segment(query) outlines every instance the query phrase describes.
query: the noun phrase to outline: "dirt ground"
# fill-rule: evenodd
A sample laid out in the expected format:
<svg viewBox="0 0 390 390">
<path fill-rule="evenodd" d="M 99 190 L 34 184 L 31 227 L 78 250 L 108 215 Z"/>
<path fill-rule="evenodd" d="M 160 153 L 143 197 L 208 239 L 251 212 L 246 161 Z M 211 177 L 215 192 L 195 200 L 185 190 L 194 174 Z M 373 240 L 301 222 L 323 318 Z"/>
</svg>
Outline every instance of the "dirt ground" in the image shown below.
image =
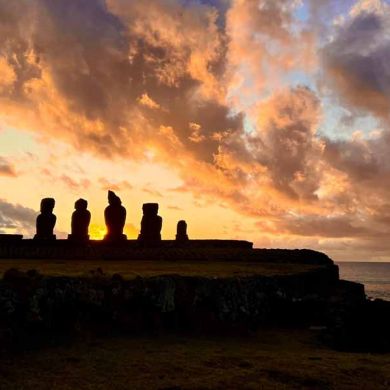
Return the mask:
<svg viewBox="0 0 390 390">
<path fill-rule="evenodd" d="M 220 336 L 187 336 L 161 335 L 157 336 L 96 338 L 80 340 L 71 344 L 3 356 L 0 360 L 0 389 L 143 389 L 338 389 L 390 389 L 390 355 L 337 352 L 319 343 L 316 332 L 307 330 L 261 330 L 257 334 L 238 337 Z"/>
</svg>

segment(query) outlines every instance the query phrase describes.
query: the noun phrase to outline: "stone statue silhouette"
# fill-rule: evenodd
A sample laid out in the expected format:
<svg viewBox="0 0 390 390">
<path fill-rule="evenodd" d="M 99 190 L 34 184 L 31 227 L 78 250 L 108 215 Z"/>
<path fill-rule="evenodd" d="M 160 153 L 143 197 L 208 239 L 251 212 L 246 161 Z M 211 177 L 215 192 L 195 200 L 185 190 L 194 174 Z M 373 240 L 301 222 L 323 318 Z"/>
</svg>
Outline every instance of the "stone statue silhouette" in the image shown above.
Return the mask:
<svg viewBox="0 0 390 390">
<path fill-rule="evenodd" d="M 189 240 L 187 233 L 187 225 L 186 221 L 182 220 L 180 220 L 177 225 L 177 228 L 176 241 L 181 242 L 185 242 Z"/>
<path fill-rule="evenodd" d="M 37 216 L 36 223 L 36 234 L 33 239 L 51 240 L 55 240 L 56 236 L 53 233 L 54 227 L 56 223 L 56 216 L 52 213 L 55 206 L 55 198 L 45 198 L 41 200 L 40 209 L 41 213 Z"/>
<path fill-rule="evenodd" d="M 107 233 L 104 239 L 108 241 L 118 241 L 127 239 L 126 235 L 123 234 L 123 230 L 125 225 L 126 217 L 126 209 L 122 206 L 120 198 L 112 191 L 108 191 L 108 200 L 109 206 L 107 206 L 104 213 L 106 226 L 107 228 Z"/>
<path fill-rule="evenodd" d="M 89 210 L 87 210 L 88 204 L 86 200 L 82 199 L 78 199 L 75 203 L 75 210 L 72 215 L 71 226 L 71 233 L 67 238 L 74 241 L 88 241 L 89 239 L 88 230 L 91 218 L 91 214 Z"/>
<path fill-rule="evenodd" d="M 158 211 L 159 205 L 156 203 L 147 203 L 143 205 L 143 216 L 141 222 L 141 231 L 139 235 L 138 240 L 147 244 L 151 242 L 151 244 L 160 242 L 161 238 L 162 218 L 158 215 Z"/>
</svg>

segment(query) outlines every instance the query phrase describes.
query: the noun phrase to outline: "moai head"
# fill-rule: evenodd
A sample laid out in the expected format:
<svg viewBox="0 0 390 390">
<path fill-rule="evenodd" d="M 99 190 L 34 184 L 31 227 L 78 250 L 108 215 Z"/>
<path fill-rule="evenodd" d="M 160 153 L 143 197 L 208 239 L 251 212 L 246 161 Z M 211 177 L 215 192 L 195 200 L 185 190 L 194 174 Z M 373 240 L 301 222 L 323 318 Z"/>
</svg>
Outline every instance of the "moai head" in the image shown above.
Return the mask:
<svg viewBox="0 0 390 390">
<path fill-rule="evenodd" d="M 145 203 L 142 208 L 143 210 L 143 214 L 146 216 L 157 216 L 159 207 L 158 203 Z"/>
<path fill-rule="evenodd" d="M 55 206 L 55 199 L 53 198 L 45 198 L 41 200 L 40 209 L 40 210 L 42 214 L 50 214 L 52 213 Z"/>
<path fill-rule="evenodd" d="M 108 193 L 108 203 L 113 206 L 121 205 L 121 201 L 119 197 L 112 191 L 109 190 Z"/>
<path fill-rule="evenodd" d="M 186 235 L 187 233 L 187 225 L 186 221 L 182 220 L 180 220 L 177 225 L 177 234 L 180 235 Z"/>
<path fill-rule="evenodd" d="M 88 204 L 89 203 L 85 200 L 80 198 L 75 203 L 75 209 L 79 211 L 86 210 L 87 210 Z"/>
</svg>

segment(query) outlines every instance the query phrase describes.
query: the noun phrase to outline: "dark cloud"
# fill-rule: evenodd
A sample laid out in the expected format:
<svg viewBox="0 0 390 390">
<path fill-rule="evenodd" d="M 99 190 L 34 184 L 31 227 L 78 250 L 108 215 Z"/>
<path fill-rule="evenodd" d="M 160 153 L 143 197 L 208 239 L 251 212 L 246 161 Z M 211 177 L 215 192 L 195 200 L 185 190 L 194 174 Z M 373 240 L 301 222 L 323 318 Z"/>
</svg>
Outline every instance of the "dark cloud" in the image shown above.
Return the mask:
<svg viewBox="0 0 390 390">
<path fill-rule="evenodd" d="M 330 87 L 338 92 L 342 102 L 354 111 L 363 110 L 388 120 L 390 109 L 390 69 L 388 65 L 390 60 L 390 11 L 386 8 L 382 13 L 374 10 L 367 10 L 359 13 L 348 20 L 338 28 L 333 39 L 324 48 L 322 54 L 324 68 L 325 81 Z"/>
<path fill-rule="evenodd" d="M 35 221 L 37 214 L 35 210 L 28 208 L 22 206 L 18 204 L 13 204 L 6 201 L 0 198 L 0 229 L 13 229 L 31 232 L 35 229 Z"/>
<path fill-rule="evenodd" d="M 360 226 L 358 225 L 356 219 L 346 216 L 331 217 L 311 216 L 306 215 L 301 218 L 297 218 L 286 216 L 281 222 L 279 226 L 282 232 L 296 235 L 309 237 L 312 236 L 336 238 L 355 237 L 364 237 L 370 234 L 370 228 L 366 227 L 360 222 Z"/>
</svg>

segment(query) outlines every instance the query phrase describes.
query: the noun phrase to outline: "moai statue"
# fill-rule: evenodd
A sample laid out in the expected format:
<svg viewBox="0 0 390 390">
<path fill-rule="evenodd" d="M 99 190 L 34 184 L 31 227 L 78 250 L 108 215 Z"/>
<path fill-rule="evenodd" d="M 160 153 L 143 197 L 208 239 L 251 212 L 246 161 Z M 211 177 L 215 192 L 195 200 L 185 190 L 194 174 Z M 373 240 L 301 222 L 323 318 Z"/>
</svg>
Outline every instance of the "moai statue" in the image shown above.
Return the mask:
<svg viewBox="0 0 390 390">
<path fill-rule="evenodd" d="M 69 240 L 81 242 L 88 241 L 89 239 L 88 230 L 91 218 L 91 214 L 89 210 L 87 210 L 88 204 L 86 200 L 82 199 L 78 199 L 75 203 L 75 210 L 72 215 L 71 226 L 71 234 L 67 236 Z"/>
<path fill-rule="evenodd" d="M 142 208 L 143 210 L 143 216 L 141 222 L 141 231 L 139 235 L 138 240 L 147 244 L 151 244 L 160 242 L 161 238 L 162 218 L 158 215 L 158 211 L 159 205 L 156 203 L 145 203 Z"/>
<path fill-rule="evenodd" d="M 180 220 L 177 225 L 177 229 L 176 240 L 178 242 L 187 242 L 189 239 L 187 233 L 187 225 L 186 221 L 182 220 Z"/>
<path fill-rule="evenodd" d="M 51 198 L 45 198 L 41 200 L 40 210 L 41 212 L 38 216 L 36 220 L 36 234 L 33 239 L 51 240 L 55 240 L 56 236 L 53 233 L 54 227 L 56 223 L 56 216 L 52 213 L 55 205 L 55 199 Z"/>
<path fill-rule="evenodd" d="M 126 209 L 122 206 L 120 198 L 112 191 L 108 191 L 108 200 L 109 206 L 107 206 L 104 213 L 106 226 L 107 228 L 107 233 L 104 240 L 111 241 L 119 241 L 127 239 L 126 235 L 123 234 L 123 230 L 125 225 L 126 217 Z"/>
</svg>

